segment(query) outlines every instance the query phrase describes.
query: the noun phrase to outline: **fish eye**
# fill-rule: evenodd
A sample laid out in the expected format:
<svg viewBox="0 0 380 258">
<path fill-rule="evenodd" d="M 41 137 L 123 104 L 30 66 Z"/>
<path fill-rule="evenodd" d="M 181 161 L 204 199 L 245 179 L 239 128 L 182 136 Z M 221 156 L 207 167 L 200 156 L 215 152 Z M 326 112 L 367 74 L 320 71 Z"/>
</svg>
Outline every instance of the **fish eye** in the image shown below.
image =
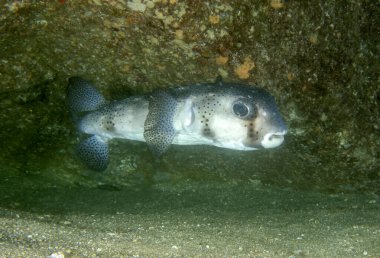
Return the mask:
<svg viewBox="0 0 380 258">
<path fill-rule="evenodd" d="M 245 117 L 249 114 L 249 110 L 248 106 L 244 103 L 240 101 L 238 101 L 233 104 L 233 111 L 236 116 L 244 118 Z"/>
<path fill-rule="evenodd" d="M 254 118 L 257 114 L 257 110 L 256 106 L 252 103 L 252 100 L 244 98 L 239 98 L 241 99 L 237 99 L 232 105 L 232 110 L 235 115 L 240 118 L 245 119 L 250 119 Z"/>
</svg>

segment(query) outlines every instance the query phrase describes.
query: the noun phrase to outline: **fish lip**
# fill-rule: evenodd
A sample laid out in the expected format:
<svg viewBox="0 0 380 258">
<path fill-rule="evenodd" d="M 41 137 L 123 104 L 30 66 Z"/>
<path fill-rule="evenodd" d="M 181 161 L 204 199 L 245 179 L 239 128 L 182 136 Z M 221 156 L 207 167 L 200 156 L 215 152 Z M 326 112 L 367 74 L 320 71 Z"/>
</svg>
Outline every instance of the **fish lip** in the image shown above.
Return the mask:
<svg viewBox="0 0 380 258">
<path fill-rule="evenodd" d="M 287 130 L 281 130 L 283 131 L 267 133 L 261 142 L 262 147 L 265 148 L 274 148 L 279 146 L 283 143 L 284 139 L 284 136 L 287 132 Z"/>
<path fill-rule="evenodd" d="M 280 133 L 272 133 L 274 134 L 270 134 L 268 137 L 268 138 L 270 141 L 275 140 L 283 141 L 284 139 L 284 134 Z"/>
<path fill-rule="evenodd" d="M 272 140 L 273 139 L 281 140 L 282 141 L 284 140 L 284 136 L 286 135 L 288 131 L 286 130 L 282 130 L 284 131 L 276 132 L 272 133 L 269 138 Z"/>
<path fill-rule="evenodd" d="M 286 130 L 284 130 L 280 132 L 274 132 L 271 137 L 277 137 L 281 138 L 281 136 L 283 136 L 287 134 L 288 132 L 288 130 L 284 129 Z"/>
</svg>

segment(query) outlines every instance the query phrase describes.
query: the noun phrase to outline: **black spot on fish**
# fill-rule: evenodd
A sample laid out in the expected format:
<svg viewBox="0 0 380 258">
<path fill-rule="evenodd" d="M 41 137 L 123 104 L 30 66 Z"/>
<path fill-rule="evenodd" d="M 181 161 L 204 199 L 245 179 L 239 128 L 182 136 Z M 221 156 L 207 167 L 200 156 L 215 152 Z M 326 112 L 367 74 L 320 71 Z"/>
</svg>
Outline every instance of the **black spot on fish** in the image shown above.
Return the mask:
<svg viewBox="0 0 380 258">
<path fill-rule="evenodd" d="M 204 128 L 203 131 L 203 136 L 210 138 L 214 137 L 214 133 L 212 132 L 210 128 Z"/>
<path fill-rule="evenodd" d="M 115 131 L 115 123 L 112 121 L 116 118 L 112 115 L 108 115 L 108 118 L 107 116 L 104 123 L 103 121 L 103 126 L 105 130 L 110 131 Z"/>
<path fill-rule="evenodd" d="M 247 125 L 246 124 L 247 130 L 247 137 L 251 140 L 249 141 L 253 141 L 257 140 L 258 131 L 256 130 L 255 129 L 254 124 L 255 123 L 251 122 Z"/>
</svg>

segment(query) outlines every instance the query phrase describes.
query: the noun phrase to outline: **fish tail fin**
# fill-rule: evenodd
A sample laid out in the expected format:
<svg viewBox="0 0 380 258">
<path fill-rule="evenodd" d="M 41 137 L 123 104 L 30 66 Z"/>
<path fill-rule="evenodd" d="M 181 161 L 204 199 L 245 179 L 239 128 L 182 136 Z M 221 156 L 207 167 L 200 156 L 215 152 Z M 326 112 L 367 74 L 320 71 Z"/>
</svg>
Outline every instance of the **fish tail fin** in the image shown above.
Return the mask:
<svg viewBox="0 0 380 258">
<path fill-rule="evenodd" d="M 106 101 L 102 94 L 92 86 L 90 82 L 79 77 L 70 77 L 67 90 L 66 101 L 74 121 L 77 122 L 80 114 L 86 112 L 92 111 L 97 109 L 106 103 Z"/>
<path fill-rule="evenodd" d="M 73 120 L 77 126 L 79 131 L 81 132 L 80 125 L 82 116 L 91 111 L 98 109 L 106 103 L 106 101 L 102 94 L 93 87 L 91 83 L 79 77 L 70 77 L 67 90 L 66 101 L 68 106 Z M 106 169 L 108 164 L 108 146 L 107 141 L 96 135 L 89 135 L 85 136 L 81 134 L 79 138 L 85 138 L 77 145 L 77 154 L 84 164 L 91 169 L 101 171 Z"/>
<path fill-rule="evenodd" d="M 107 142 L 100 137 L 96 135 L 91 135 L 91 136 L 81 141 L 77 147 L 77 154 L 82 161 L 88 168 L 99 171 L 102 171 L 106 169 L 108 164 L 109 156 L 108 146 Z"/>
</svg>

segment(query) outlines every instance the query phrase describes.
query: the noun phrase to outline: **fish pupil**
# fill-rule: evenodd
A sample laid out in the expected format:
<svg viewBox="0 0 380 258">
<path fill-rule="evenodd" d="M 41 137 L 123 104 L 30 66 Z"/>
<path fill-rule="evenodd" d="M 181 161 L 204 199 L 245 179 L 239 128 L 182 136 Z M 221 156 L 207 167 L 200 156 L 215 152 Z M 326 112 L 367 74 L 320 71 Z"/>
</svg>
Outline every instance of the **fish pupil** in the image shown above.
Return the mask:
<svg viewBox="0 0 380 258">
<path fill-rule="evenodd" d="M 247 106 L 242 103 L 235 103 L 233 106 L 233 108 L 234 114 L 240 117 L 245 117 L 248 113 L 249 111 Z"/>
</svg>

